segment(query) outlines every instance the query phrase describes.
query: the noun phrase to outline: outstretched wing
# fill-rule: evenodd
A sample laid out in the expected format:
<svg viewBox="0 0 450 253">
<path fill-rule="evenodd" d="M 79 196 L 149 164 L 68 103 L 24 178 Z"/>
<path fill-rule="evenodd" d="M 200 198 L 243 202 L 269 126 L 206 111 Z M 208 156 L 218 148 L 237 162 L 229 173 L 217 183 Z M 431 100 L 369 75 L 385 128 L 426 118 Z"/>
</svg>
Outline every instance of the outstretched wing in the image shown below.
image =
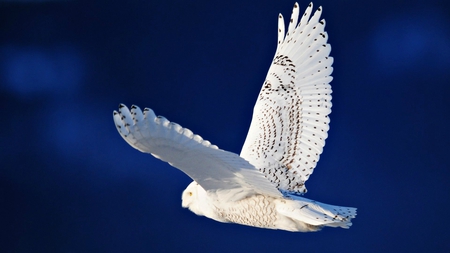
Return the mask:
<svg viewBox="0 0 450 253">
<path fill-rule="evenodd" d="M 156 116 L 152 110 L 147 108 L 142 112 L 138 106 L 132 106 L 130 111 L 126 106 L 120 104 L 118 112 L 114 110 L 113 115 L 116 126 L 121 136 L 133 147 L 144 153 L 148 153 L 168 163 L 184 172 L 203 187 L 206 191 L 228 190 L 239 193 L 235 201 L 246 196 L 257 193 L 275 196 L 281 196 L 281 193 L 275 188 L 273 184 L 266 179 L 264 175 L 252 165 L 244 159 L 236 154 L 219 149 L 208 141 L 204 140 L 198 135 L 193 134 L 189 129 L 183 128 L 179 125 L 171 122 L 160 116 Z"/>
<path fill-rule="evenodd" d="M 284 20 L 280 13 L 279 18 L 278 44 L 276 53 L 256 103 L 250 128 L 240 155 L 265 174 L 267 178 L 277 186 L 280 190 L 293 193 L 305 193 L 306 189 L 304 184 L 313 172 L 323 148 L 329 127 L 329 120 L 328 115 L 331 111 L 331 85 L 330 87 L 333 59 L 329 55 L 331 48 L 327 42 L 328 34 L 324 31 L 325 21 L 319 20 L 322 10 L 320 6 L 311 18 L 312 3 L 309 5 L 298 24 L 299 10 L 298 4 L 295 2 L 286 37 L 284 31 Z"/>
</svg>

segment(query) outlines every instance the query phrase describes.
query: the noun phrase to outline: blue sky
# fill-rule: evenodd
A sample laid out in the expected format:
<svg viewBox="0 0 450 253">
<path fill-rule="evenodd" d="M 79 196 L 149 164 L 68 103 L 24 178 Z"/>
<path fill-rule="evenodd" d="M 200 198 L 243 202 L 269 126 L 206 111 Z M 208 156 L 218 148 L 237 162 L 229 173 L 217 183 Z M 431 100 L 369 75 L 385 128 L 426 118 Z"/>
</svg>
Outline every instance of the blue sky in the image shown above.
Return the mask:
<svg viewBox="0 0 450 253">
<path fill-rule="evenodd" d="M 205 1 L 0 1 L 0 89 L 2 116 L 0 139 L 2 168 L 0 172 L 1 248 L 7 252 L 170 252 L 174 251 L 221 252 L 344 252 L 450 252 L 447 215 L 450 208 L 450 165 L 446 154 L 450 140 L 449 127 L 450 104 L 448 100 L 450 71 L 450 5 L 444 1 L 314 1 L 315 7 L 322 6 L 334 58 L 333 103 L 329 136 L 318 166 L 307 184 L 308 192 L 305 197 L 332 204 L 358 207 L 358 215 L 350 230 L 326 228 L 319 233 L 292 233 L 219 223 L 196 215 L 181 207 L 181 192 L 191 181 L 186 175 L 149 155 L 138 152 L 125 143 L 115 129 L 111 113 L 121 103 L 148 107 L 200 135 L 223 149 L 239 153 L 249 126 L 253 106 L 275 51 L 277 36 L 277 14 L 289 17 L 294 1 Z M 302 12 L 310 2 L 299 2 Z"/>
</svg>

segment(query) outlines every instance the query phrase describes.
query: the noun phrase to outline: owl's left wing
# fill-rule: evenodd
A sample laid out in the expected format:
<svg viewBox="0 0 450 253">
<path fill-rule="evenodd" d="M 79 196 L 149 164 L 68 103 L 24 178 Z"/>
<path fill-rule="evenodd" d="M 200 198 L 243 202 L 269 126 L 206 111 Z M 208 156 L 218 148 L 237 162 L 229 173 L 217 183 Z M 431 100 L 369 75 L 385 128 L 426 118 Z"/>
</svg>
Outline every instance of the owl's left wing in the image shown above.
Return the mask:
<svg viewBox="0 0 450 253">
<path fill-rule="evenodd" d="M 320 20 L 321 10 L 320 6 L 311 18 L 312 2 L 308 7 L 298 23 L 299 7 L 295 2 L 287 33 L 285 36 L 284 20 L 281 13 L 279 17 L 278 42 L 276 53 L 254 108 L 252 122 L 245 142 L 240 155 L 264 173 L 268 179 L 276 185 L 278 189 L 291 193 L 306 193 L 305 182 L 313 172 L 324 146 L 327 135 L 329 119 L 328 115 L 331 111 L 331 75 L 333 58 L 328 56 L 332 48 L 327 42 L 328 36 L 324 29 L 326 21 Z"/>
<path fill-rule="evenodd" d="M 206 190 L 212 192 L 221 191 L 223 196 L 229 196 L 229 201 L 236 201 L 247 196 L 257 193 L 276 197 L 282 195 L 271 182 L 267 180 L 263 174 L 247 161 L 236 154 L 222 150 L 189 130 L 160 116 L 156 116 L 152 110 L 147 108 L 142 112 L 138 106 L 132 106 L 130 111 L 126 106 L 121 104 L 118 111 L 113 111 L 113 116 L 117 129 L 126 142 L 139 151 L 150 154 L 181 170 L 198 183 Z"/>
</svg>

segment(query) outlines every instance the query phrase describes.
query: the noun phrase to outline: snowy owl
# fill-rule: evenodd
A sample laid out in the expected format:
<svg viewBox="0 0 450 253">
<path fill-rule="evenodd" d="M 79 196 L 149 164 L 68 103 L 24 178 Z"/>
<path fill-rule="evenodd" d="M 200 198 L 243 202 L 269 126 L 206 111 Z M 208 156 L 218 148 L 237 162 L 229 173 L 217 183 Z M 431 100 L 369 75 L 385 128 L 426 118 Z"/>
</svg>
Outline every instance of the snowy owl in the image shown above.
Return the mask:
<svg viewBox="0 0 450 253">
<path fill-rule="evenodd" d="M 348 228 L 352 225 L 351 221 L 356 215 L 356 208 L 329 205 L 298 196 L 306 193 L 305 183 L 313 172 L 323 148 L 329 127 L 329 115 L 331 111 L 331 78 L 333 58 L 329 56 L 331 48 L 327 42 L 328 34 L 324 31 L 325 20 L 319 20 L 322 10 L 320 6 L 311 17 L 312 2 L 299 20 L 299 5 L 295 3 L 286 35 L 283 17 L 280 13 L 278 20 L 278 43 L 275 55 L 254 107 L 251 125 L 240 155 L 220 149 L 189 130 L 160 116 L 156 116 L 149 107 L 141 111 L 139 107 L 133 105 L 130 109 L 121 104 L 118 111 L 112 112 L 117 129 L 126 142 L 140 151 L 154 156 L 181 170 L 194 180 L 182 193 L 182 207 L 188 208 L 197 215 L 204 216 L 220 222 L 228 222 L 263 228 L 305 232 L 317 231 L 326 226 Z"/>
</svg>

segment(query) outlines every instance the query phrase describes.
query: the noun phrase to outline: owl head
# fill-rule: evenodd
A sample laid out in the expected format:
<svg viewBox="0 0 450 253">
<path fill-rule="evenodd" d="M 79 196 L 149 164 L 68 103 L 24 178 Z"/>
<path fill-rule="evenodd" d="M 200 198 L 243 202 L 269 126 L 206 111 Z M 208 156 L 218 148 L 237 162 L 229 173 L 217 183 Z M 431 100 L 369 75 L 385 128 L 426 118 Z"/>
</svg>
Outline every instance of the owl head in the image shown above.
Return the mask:
<svg viewBox="0 0 450 253">
<path fill-rule="evenodd" d="M 196 214 L 201 216 L 205 216 L 205 202 L 207 197 L 207 193 L 206 192 L 197 182 L 193 181 L 193 182 L 189 184 L 187 188 L 183 191 L 182 196 L 182 206 L 183 208 L 187 208 Z"/>
</svg>

